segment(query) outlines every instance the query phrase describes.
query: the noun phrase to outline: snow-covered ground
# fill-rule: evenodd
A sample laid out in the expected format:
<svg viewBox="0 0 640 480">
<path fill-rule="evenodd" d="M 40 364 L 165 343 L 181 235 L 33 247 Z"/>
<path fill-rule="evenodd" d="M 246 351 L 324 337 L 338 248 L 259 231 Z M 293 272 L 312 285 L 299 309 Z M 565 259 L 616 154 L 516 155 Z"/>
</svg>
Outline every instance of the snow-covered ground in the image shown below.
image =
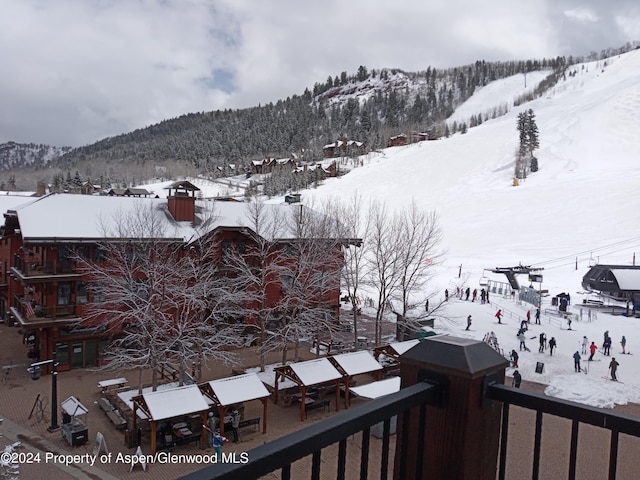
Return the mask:
<svg viewBox="0 0 640 480">
<path fill-rule="evenodd" d="M 366 159 L 364 165 L 341 178 L 330 179 L 317 189 L 302 192 L 303 201 L 350 197 L 356 190 L 364 199 L 373 198 L 386 203 L 390 208 L 400 209 L 414 198 L 424 209 L 436 211 L 444 234 L 442 245 L 447 254 L 432 285 L 433 303 L 442 298 L 445 287 L 452 293 L 459 284 L 480 289 L 479 282 L 484 275 L 502 282 L 506 278 L 484 272 L 488 268 L 528 265 L 544 268 L 542 288 L 554 295 L 568 291 L 574 303 L 581 303 L 581 279 L 592 263 L 631 264 L 635 250 L 640 252 L 640 196 L 637 181 L 640 169 L 640 50 L 617 57 L 572 67 L 576 76 L 568 76 L 541 98 L 511 110 L 508 114 L 451 138 L 386 149 L 383 155 Z M 547 394 L 602 407 L 640 401 L 640 349 L 640 320 L 598 312 L 589 322 L 584 308 L 582 321 L 574 321 L 570 331 L 544 316 L 542 326 L 531 326 L 529 338 L 544 331 L 548 338 L 555 337 L 558 343 L 557 354 L 538 353 L 537 340 L 528 339 L 533 351 L 521 354 L 519 369 L 524 379 L 548 383 Z M 527 307 L 495 296 L 491 306 L 457 300 L 449 302 L 444 315 L 452 320 L 438 320 L 437 331 L 480 339 L 493 330 L 503 350 L 519 349 L 516 334 Z M 540 133 L 539 171 L 513 187 L 514 154 L 518 143 L 516 116 L 521 110 L 533 108 Z M 572 357 L 584 335 L 601 347 L 604 331 L 608 329 L 613 340 L 612 351 L 619 363 L 619 384 L 605 379 L 609 359 L 598 352 L 587 373 L 574 373 Z M 489 110 L 504 99 L 515 97 L 507 83 L 498 95 L 490 84 L 473 95 L 473 108 L 478 112 Z M 494 315 L 498 305 L 514 313 L 505 326 L 497 325 Z M 620 355 L 619 339 L 626 334 L 629 349 L 638 355 Z M 469 313 L 473 319 L 473 332 L 464 331 Z M 544 374 L 535 373 L 536 362 L 545 362 Z M 571 314 L 580 315 L 579 305 L 572 305 Z M 548 296 L 542 308 L 550 308 Z M 520 276 L 520 282 L 526 284 L 526 276 Z"/>
</svg>

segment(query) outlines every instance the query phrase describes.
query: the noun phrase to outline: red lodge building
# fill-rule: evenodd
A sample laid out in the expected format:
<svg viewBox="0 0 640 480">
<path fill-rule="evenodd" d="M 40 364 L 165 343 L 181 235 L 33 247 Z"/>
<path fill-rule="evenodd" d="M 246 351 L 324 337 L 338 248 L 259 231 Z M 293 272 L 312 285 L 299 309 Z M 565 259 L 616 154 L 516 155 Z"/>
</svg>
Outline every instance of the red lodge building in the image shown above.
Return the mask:
<svg viewBox="0 0 640 480">
<path fill-rule="evenodd" d="M 99 325 L 79 325 L 90 302 L 101 302 L 93 294 L 90 282 L 78 271 L 74 258 L 81 256 L 88 262 L 103 262 L 105 253 L 101 244 L 124 241 L 117 231 L 118 220 L 141 208 L 152 209 L 163 222 L 162 239 L 188 246 L 196 239 L 217 242 L 220 259 L 231 244 L 236 251 L 245 247 L 254 234 L 246 203 L 196 200 L 197 187 L 185 180 L 170 185 L 168 198 L 147 198 L 62 194 L 52 194 L 40 197 L 13 197 L 0 200 L 0 208 L 4 209 L 4 223 L 0 230 L 0 310 L 5 323 L 18 326 L 24 331 L 25 357 L 46 359 L 56 352 L 60 370 L 99 365 L 102 354 L 110 342 L 109 333 Z M 334 272 L 335 285 L 322 301 L 337 316 L 339 308 L 339 272 Z M 268 210 L 291 213 L 293 209 L 306 209 L 303 205 L 273 204 L 263 206 Z M 268 302 L 277 303 L 282 293 L 282 288 L 275 284 L 268 293 Z M 293 235 L 283 235 L 274 242 L 285 243 L 294 239 Z M 341 255 L 340 244 L 326 255 Z"/>
</svg>

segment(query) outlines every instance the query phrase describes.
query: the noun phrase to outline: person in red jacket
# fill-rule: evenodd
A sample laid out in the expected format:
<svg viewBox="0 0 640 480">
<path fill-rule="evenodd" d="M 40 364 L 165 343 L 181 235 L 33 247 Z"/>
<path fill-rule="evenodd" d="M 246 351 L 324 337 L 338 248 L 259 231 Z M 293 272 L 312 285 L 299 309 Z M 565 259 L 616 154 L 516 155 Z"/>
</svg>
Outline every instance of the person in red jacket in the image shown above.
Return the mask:
<svg viewBox="0 0 640 480">
<path fill-rule="evenodd" d="M 501 321 L 502 313 L 500 308 L 496 313 L 495 316 L 498 320 L 498 324 L 499 322 L 501 325 Z"/>
<path fill-rule="evenodd" d="M 591 344 L 589 348 L 590 350 L 590 355 L 588 359 L 588 361 L 592 361 L 595 353 L 598 347 L 595 344 L 595 342 L 591 342 Z"/>
</svg>

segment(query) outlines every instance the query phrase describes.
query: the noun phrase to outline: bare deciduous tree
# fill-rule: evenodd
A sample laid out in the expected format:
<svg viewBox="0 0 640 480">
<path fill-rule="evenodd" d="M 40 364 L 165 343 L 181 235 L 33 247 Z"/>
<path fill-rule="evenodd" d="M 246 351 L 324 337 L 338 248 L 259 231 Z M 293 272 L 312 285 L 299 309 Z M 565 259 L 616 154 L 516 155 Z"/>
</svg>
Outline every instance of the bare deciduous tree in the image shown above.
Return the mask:
<svg viewBox="0 0 640 480">
<path fill-rule="evenodd" d="M 106 240 L 100 244 L 105 259 L 97 262 L 78 257 L 79 270 L 87 279 L 93 294 L 92 302 L 88 306 L 88 314 L 81 324 L 101 324 L 113 334 L 113 340 L 105 356 L 106 368 L 115 370 L 140 369 L 152 369 L 154 391 L 158 385 L 157 371 L 164 366 L 177 365 L 181 383 L 188 363 L 212 359 L 232 363 L 236 357 L 227 348 L 238 343 L 237 326 L 230 321 L 239 298 L 218 271 L 216 262 L 212 262 L 216 245 L 199 234 L 188 246 L 179 235 L 168 234 L 163 214 L 141 203 L 135 211 L 125 215 L 118 215 L 118 220 L 102 222 Z"/>
<path fill-rule="evenodd" d="M 359 297 L 364 281 L 367 249 L 362 246 L 362 239 L 368 237 L 369 223 L 368 212 L 364 209 L 361 197 L 354 193 L 348 203 L 332 202 L 327 203 L 324 210 L 333 220 L 334 230 L 337 237 L 351 240 L 343 243 L 343 267 L 341 271 L 342 288 L 346 289 L 351 308 L 351 318 L 353 330 L 353 339 L 354 345 L 358 345 L 359 328 L 358 321 L 358 311 L 361 307 Z"/>
<path fill-rule="evenodd" d="M 434 266 L 438 265 L 443 255 L 440 246 L 442 236 L 435 212 L 428 213 L 421 210 L 413 200 L 409 207 L 398 213 L 394 220 L 394 231 L 397 232 L 396 249 L 398 256 L 398 282 L 394 297 L 400 304 L 400 320 L 404 323 L 403 328 L 415 329 L 420 326 L 418 322 L 428 313 L 432 314 L 442 304 L 432 305 L 428 312 L 420 310 L 409 318 L 409 312 L 415 309 L 417 303 L 416 294 L 420 295 L 419 305 L 423 305 L 429 296 L 425 291 L 432 274 Z"/>
</svg>

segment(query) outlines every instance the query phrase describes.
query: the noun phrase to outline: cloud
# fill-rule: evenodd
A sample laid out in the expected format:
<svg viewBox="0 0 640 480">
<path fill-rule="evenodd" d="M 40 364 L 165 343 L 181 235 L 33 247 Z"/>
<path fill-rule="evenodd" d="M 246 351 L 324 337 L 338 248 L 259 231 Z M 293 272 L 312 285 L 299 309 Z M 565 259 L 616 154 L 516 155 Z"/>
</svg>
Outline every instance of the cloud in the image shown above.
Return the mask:
<svg viewBox="0 0 640 480">
<path fill-rule="evenodd" d="M 479 59 L 502 60 L 534 58 L 584 53 L 624 43 L 639 31 L 637 25 L 624 19 L 637 18 L 638 7 L 626 0 L 600 6 L 599 2 L 546 1 L 517 4 L 507 0 L 497 0 L 489 6 L 470 0 L 415 2 L 407 0 L 377 4 L 361 0 L 314 3 L 277 0 L 258 2 L 251 0 L 55 0 L 0 0 L 0 57 L 3 61 L 0 89 L 0 140 L 78 146 L 191 112 L 255 106 L 297 94 L 343 72 L 354 73 L 361 64 L 371 68 L 395 67 L 411 71 L 462 65 Z"/>
</svg>

